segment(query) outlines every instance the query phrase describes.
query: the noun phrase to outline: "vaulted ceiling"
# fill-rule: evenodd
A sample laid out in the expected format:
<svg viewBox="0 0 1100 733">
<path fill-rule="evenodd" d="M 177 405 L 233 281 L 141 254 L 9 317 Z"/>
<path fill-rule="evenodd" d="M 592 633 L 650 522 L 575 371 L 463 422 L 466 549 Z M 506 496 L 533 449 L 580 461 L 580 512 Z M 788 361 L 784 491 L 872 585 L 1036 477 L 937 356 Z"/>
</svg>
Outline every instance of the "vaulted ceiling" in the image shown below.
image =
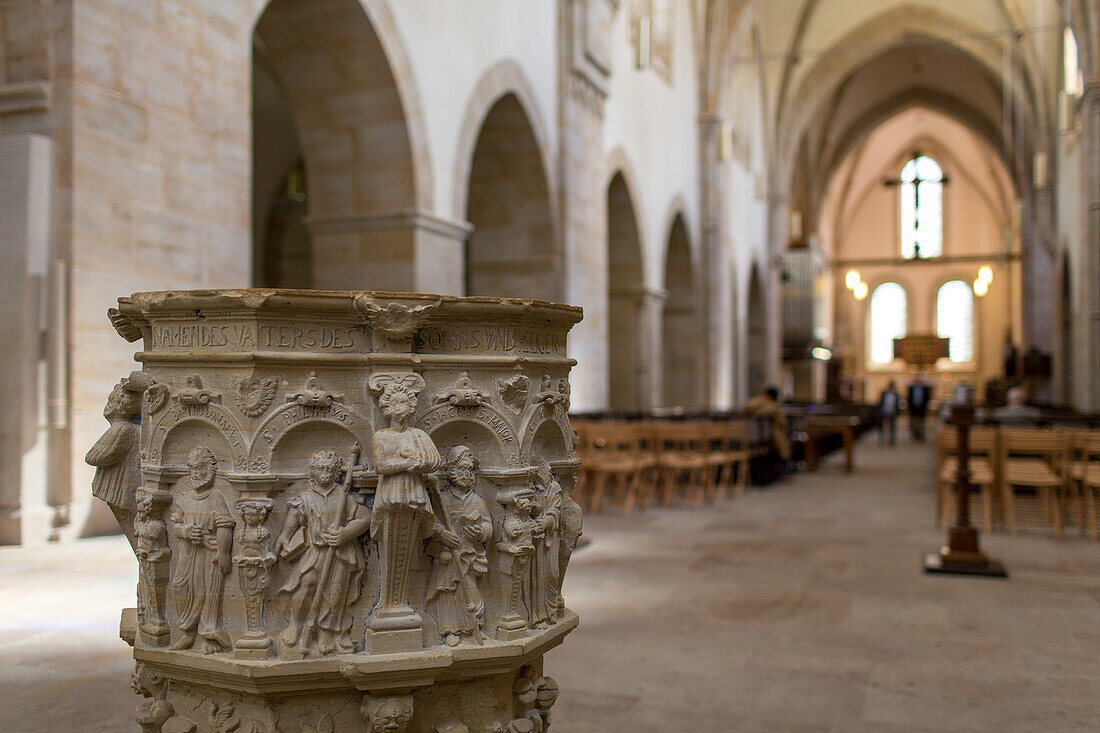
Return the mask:
<svg viewBox="0 0 1100 733">
<path fill-rule="evenodd" d="M 1089 0 L 754 0 L 698 0 L 701 107 L 705 114 L 721 110 L 723 95 L 735 70 L 748 64 L 757 68 L 760 78 L 758 104 L 766 130 L 770 190 L 786 196 L 812 220 L 832 176 L 849 151 L 880 124 L 905 109 L 917 106 L 932 109 L 966 125 L 998 151 L 1018 187 L 1030 179 L 1035 152 L 1049 151 L 1056 141 L 1056 106 L 1061 73 L 1062 27 L 1067 20 L 1089 32 L 1097 10 Z"/>
</svg>

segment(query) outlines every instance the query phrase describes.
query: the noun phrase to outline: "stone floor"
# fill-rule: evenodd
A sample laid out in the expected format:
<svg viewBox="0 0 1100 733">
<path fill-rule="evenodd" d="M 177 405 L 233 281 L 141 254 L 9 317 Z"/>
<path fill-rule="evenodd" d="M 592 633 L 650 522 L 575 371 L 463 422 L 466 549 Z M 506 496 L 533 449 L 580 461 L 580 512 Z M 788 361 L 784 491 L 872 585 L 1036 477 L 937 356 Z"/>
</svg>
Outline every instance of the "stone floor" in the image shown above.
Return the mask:
<svg viewBox="0 0 1100 733">
<path fill-rule="evenodd" d="M 1070 536 L 1061 540 L 1039 535 L 986 537 L 985 548 L 1009 567 L 1009 581 L 922 575 L 920 554 L 939 545 L 943 535 L 932 526 L 931 450 L 921 445 L 885 449 L 868 439 L 857 447 L 855 474 L 842 474 L 834 463 L 702 512 L 676 507 L 626 519 L 605 514 L 587 519 L 586 534 L 593 542 L 572 561 L 565 594 L 583 625 L 547 659 L 547 670 L 562 686 L 553 728 L 558 733 L 661 731 L 1065 731 L 1100 730 L 1100 544 Z M 38 550 L 0 549 L 0 731 L 133 731 L 127 648 L 117 637 L 118 608 L 131 603 L 136 572 L 130 552 L 119 539 L 102 539 Z"/>
</svg>

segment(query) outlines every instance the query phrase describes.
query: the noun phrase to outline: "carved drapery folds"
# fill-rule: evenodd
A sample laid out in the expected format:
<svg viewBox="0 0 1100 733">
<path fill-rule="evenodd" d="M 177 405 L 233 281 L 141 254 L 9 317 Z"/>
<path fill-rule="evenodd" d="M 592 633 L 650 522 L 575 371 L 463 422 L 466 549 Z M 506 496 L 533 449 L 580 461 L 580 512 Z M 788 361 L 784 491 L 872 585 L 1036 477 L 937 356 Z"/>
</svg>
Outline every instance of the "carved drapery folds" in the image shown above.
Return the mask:
<svg viewBox="0 0 1100 733">
<path fill-rule="evenodd" d="M 116 384 L 104 414 L 111 426 L 87 458 L 97 468 L 95 494 L 112 504 L 140 562 L 134 628 L 135 657 L 160 684 L 137 686 L 150 700 L 139 709 L 142 725 L 205 732 L 279 719 L 317 728 L 346 729 L 367 722 L 371 730 L 507 730 L 521 717 L 492 706 L 466 704 L 464 692 L 420 699 L 423 685 L 473 686 L 490 695 L 503 660 L 531 659 L 528 650 L 551 648 L 577 623 L 560 597 L 563 575 L 580 532 L 580 509 L 568 496 L 577 475 L 567 413 L 569 396 L 566 333 L 580 317 L 577 309 L 528 301 L 289 291 L 197 291 L 193 293 L 148 293 L 122 299 L 111 320 L 123 335 L 144 338 L 144 368 Z M 409 671 L 428 664 L 465 667 L 442 684 Z M 175 682 L 174 670 L 201 664 L 202 675 Z M 234 699 L 218 691 L 216 682 L 239 678 Z M 285 665 L 306 665 L 300 675 Z"/>
</svg>

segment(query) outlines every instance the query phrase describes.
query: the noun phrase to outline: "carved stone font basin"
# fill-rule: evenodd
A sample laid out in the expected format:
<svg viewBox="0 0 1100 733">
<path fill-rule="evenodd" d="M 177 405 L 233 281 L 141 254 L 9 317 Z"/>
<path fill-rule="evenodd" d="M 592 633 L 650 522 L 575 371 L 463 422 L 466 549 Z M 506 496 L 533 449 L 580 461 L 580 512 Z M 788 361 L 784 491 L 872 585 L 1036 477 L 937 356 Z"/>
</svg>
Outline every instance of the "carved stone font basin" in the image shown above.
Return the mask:
<svg viewBox="0 0 1100 733">
<path fill-rule="evenodd" d="M 231 290 L 137 293 L 108 313 L 120 336 L 144 346 L 135 358 L 144 365 L 113 388 L 104 412 L 110 426 L 86 457 L 97 469 L 92 491 L 110 505 L 135 550 L 140 570 L 136 609 L 124 610 L 121 630 L 134 649 L 133 689 L 145 698 L 135 716 L 144 731 L 448 731 L 546 731 L 558 686 L 543 673 L 542 656 L 578 624 L 561 597 L 561 583 L 581 529 L 580 509 L 570 497 L 578 471 L 569 419 L 567 332 L 581 318 L 581 309 L 538 301 L 370 292 Z"/>
</svg>

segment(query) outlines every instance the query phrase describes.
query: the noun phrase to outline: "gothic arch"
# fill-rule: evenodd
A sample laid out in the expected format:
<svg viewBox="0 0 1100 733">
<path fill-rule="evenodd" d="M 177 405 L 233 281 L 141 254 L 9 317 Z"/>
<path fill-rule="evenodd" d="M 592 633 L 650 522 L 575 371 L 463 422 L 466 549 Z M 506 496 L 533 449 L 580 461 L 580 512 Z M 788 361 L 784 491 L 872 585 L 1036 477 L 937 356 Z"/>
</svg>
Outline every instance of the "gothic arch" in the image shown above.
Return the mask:
<svg viewBox="0 0 1100 733">
<path fill-rule="evenodd" d="M 701 295 L 701 281 L 686 224 L 682 212 L 677 212 L 668 228 L 665 275 L 665 289 L 667 293 L 662 323 L 663 365 L 663 403 L 669 407 L 700 408 L 706 405 L 703 374 L 705 364 L 704 317 Z"/>
<path fill-rule="evenodd" d="M 979 64 L 987 75 L 1004 85 L 1006 81 L 1001 75 L 1001 48 L 991 39 L 970 44 L 965 50 L 956 42 L 960 30 L 977 33 L 981 30 L 956 17 L 950 17 L 929 8 L 902 6 L 886 12 L 853 29 L 835 45 L 865 50 L 826 58 L 805 75 L 794 93 L 785 85 L 778 106 L 776 121 L 777 136 L 772 166 L 781 190 L 791 190 L 797 150 L 812 120 L 823 116 L 826 103 L 849 78 L 887 51 L 881 50 L 902 45 L 907 38 L 923 36 L 943 47 L 953 49 Z M 1013 57 L 1011 79 L 1016 82 L 1008 91 L 1021 101 L 1028 118 L 1021 125 L 1025 140 L 1025 148 L 1034 145 L 1033 133 L 1039 139 L 1045 138 L 1048 115 L 1045 100 L 1035 90 L 1025 59 Z M 1037 120 L 1041 129 L 1034 133 Z"/>
</svg>

